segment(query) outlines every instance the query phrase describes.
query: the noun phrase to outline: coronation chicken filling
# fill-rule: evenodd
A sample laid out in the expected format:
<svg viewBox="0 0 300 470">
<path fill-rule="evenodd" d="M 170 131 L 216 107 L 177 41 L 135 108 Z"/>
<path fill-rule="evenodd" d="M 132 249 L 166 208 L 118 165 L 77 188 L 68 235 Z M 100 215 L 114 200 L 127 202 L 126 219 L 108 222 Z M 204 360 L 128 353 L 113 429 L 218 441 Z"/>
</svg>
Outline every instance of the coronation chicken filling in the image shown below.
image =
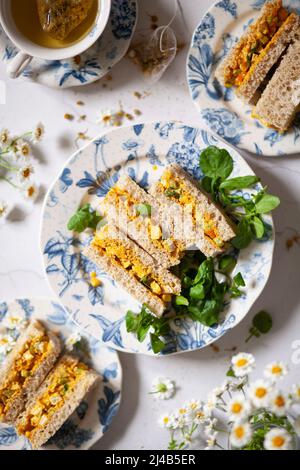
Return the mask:
<svg viewBox="0 0 300 470">
<path fill-rule="evenodd" d="M 235 86 L 239 87 L 243 82 L 247 74 L 251 67 L 257 60 L 260 55 L 289 16 L 289 14 L 287 10 L 281 6 L 281 2 L 269 5 L 266 14 L 254 26 L 250 26 L 249 34 L 247 36 L 241 44 L 233 62 L 225 69 L 225 82 L 227 87 Z"/>
<path fill-rule="evenodd" d="M 60 362 L 54 373 L 48 388 L 37 400 L 26 416 L 25 420 L 20 423 L 17 428 L 18 432 L 30 439 L 35 431 L 42 428 L 47 424 L 49 420 L 58 410 L 62 408 L 70 394 L 74 391 L 75 387 L 88 369 L 86 365 L 80 362 L 73 360 L 65 359 Z"/>
<path fill-rule="evenodd" d="M 49 340 L 49 338 L 46 334 L 42 333 L 29 339 L 25 344 L 15 360 L 11 368 L 10 373 L 5 382 L 0 388 L 0 417 L 6 413 L 11 403 L 21 392 L 24 386 L 40 365 L 53 346 Z"/>
<path fill-rule="evenodd" d="M 194 224 L 200 223 L 203 228 L 205 239 L 218 248 L 222 248 L 225 243 L 220 236 L 212 215 L 207 212 L 200 212 L 198 206 L 196 198 L 190 194 L 189 190 L 186 185 L 184 180 L 181 179 L 169 171 L 166 171 L 161 179 L 159 183 L 160 189 L 166 196 L 184 207 L 190 206 Z"/>
<path fill-rule="evenodd" d="M 106 255 L 112 260 L 115 265 L 124 267 L 129 274 L 135 278 L 154 294 L 161 298 L 165 302 L 171 301 L 171 293 L 167 292 L 164 286 L 164 281 L 152 272 L 151 267 L 145 265 L 141 259 L 137 255 L 134 251 L 129 249 L 123 245 L 121 239 L 108 238 L 106 229 L 108 230 L 106 226 L 102 232 L 97 234 L 92 243 L 93 247 L 97 250 L 100 255 Z"/>
</svg>

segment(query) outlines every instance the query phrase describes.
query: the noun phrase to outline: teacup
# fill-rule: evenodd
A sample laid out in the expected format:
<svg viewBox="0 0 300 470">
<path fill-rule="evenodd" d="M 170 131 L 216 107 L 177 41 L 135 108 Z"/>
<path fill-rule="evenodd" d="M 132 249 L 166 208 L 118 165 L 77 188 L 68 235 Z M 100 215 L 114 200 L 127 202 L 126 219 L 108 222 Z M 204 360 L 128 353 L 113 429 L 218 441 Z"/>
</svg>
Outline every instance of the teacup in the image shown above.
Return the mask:
<svg viewBox="0 0 300 470">
<path fill-rule="evenodd" d="M 97 41 L 107 25 L 110 16 L 111 8 L 111 0 L 98 0 L 98 12 L 93 29 L 89 33 L 76 43 L 67 47 L 53 48 L 41 46 L 33 42 L 20 32 L 15 23 L 12 13 L 11 0 L 0 0 L 0 22 L 3 29 L 15 46 L 20 50 L 16 56 L 11 60 L 8 66 L 7 71 L 10 78 L 17 78 L 24 70 L 34 57 L 46 60 L 62 60 L 79 55 L 88 49 Z"/>
</svg>

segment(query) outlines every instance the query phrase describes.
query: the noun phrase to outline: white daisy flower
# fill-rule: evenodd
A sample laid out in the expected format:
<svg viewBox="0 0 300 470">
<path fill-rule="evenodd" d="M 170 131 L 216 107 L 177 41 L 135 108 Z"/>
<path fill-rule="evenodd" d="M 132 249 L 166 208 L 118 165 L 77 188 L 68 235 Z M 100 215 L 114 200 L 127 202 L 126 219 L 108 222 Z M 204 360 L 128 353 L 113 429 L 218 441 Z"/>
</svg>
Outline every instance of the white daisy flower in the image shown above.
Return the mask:
<svg viewBox="0 0 300 470">
<path fill-rule="evenodd" d="M 192 413 L 190 411 L 186 406 L 183 406 L 177 410 L 175 414 L 176 418 L 181 425 L 187 425 L 191 423 L 193 421 L 194 417 Z"/>
<path fill-rule="evenodd" d="M 248 395 L 251 401 L 255 407 L 259 408 L 268 406 L 271 392 L 271 390 L 270 386 L 266 381 L 262 380 L 256 380 L 249 388 Z"/>
<path fill-rule="evenodd" d="M 288 369 L 287 365 L 282 362 L 272 362 L 271 364 L 267 365 L 265 369 L 264 374 L 267 379 L 269 379 L 274 382 L 275 381 L 282 378 L 287 375 L 288 371 Z"/>
<path fill-rule="evenodd" d="M 215 432 L 214 428 L 218 422 L 219 421 L 215 418 L 211 419 L 210 419 L 204 428 L 204 432 L 207 437 L 211 437 L 211 435 Z"/>
<path fill-rule="evenodd" d="M 251 427 L 249 423 L 244 423 L 240 422 L 242 423 L 235 423 L 232 428 L 230 436 L 230 442 L 233 448 L 241 448 L 245 446 L 251 439 L 252 435 L 252 431 Z"/>
<path fill-rule="evenodd" d="M 231 399 L 230 400 L 227 405 L 227 413 L 229 414 L 230 420 L 234 421 L 238 421 L 242 420 L 248 416 L 250 416 L 249 415 L 251 411 L 251 405 L 242 394 L 238 394 Z"/>
<path fill-rule="evenodd" d="M 290 434 L 284 429 L 280 428 L 274 428 L 267 433 L 264 440 L 264 448 L 267 450 L 290 450 L 291 446 L 292 438 Z"/>
<path fill-rule="evenodd" d="M 10 352 L 11 352 L 16 342 L 14 338 L 10 335 L 4 334 L 6 335 L 0 335 L 0 354 L 6 355 Z"/>
<path fill-rule="evenodd" d="M 152 394 L 157 398 L 161 400 L 165 400 L 169 399 L 174 396 L 175 390 L 175 385 L 173 381 L 168 378 L 157 377 L 159 378 L 155 379 L 152 385 L 152 389 L 151 394 Z"/>
<path fill-rule="evenodd" d="M 286 415 L 286 412 L 289 405 L 289 401 L 287 397 L 282 393 L 278 391 L 277 391 L 273 393 L 272 392 L 270 399 L 269 406 L 271 410 L 274 414 L 278 416 L 282 416 Z"/>
<path fill-rule="evenodd" d="M 30 165 L 25 165 L 24 167 L 20 168 L 19 173 L 19 178 L 21 182 L 23 182 L 27 181 L 31 178 L 32 174 L 34 174 L 35 171 L 33 166 L 29 164 Z"/>
<path fill-rule="evenodd" d="M 21 140 L 17 142 L 16 151 L 17 155 L 21 157 L 23 157 L 24 161 L 28 161 L 28 160 L 31 155 L 31 148 L 28 142 Z"/>
<path fill-rule="evenodd" d="M 25 199 L 30 200 L 33 202 L 37 199 L 39 191 L 39 190 L 35 183 L 29 183 L 23 187 L 22 190 L 23 195 Z"/>
<path fill-rule="evenodd" d="M 159 425 L 161 428 L 170 429 L 172 428 L 172 423 L 173 425 L 174 420 L 173 416 L 167 413 L 164 413 L 159 419 Z"/>
<path fill-rule="evenodd" d="M 212 450 L 215 446 L 217 442 L 217 438 L 218 434 L 219 433 L 215 432 L 206 440 L 206 446 L 204 450 Z"/>
<path fill-rule="evenodd" d="M 0 145 L 4 147 L 8 147 L 6 146 L 10 145 L 11 141 L 10 135 L 8 129 L 2 129 L 0 132 Z"/>
<path fill-rule="evenodd" d="M 188 411 L 188 412 L 192 412 L 195 413 L 201 409 L 202 405 L 200 401 L 198 400 L 193 399 L 188 402 L 185 403 L 184 406 Z"/>
<path fill-rule="evenodd" d="M 26 325 L 27 322 L 23 315 L 19 313 L 14 313 L 12 312 L 7 314 L 4 318 L 3 323 L 2 323 L 4 327 L 10 330 L 17 329 L 17 330 L 21 328 Z"/>
<path fill-rule="evenodd" d="M 4 201 L 0 201 L 0 221 L 2 218 L 2 221 L 3 219 L 4 221 L 8 214 L 8 206 Z"/>
<path fill-rule="evenodd" d="M 74 346 L 75 346 L 80 343 L 82 338 L 79 332 L 75 332 L 75 333 L 69 336 L 65 343 L 66 349 L 71 352 L 74 348 Z"/>
<path fill-rule="evenodd" d="M 300 403 L 300 383 L 298 384 L 293 385 L 292 392 L 293 401 L 297 402 L 295 403 Z"/>
<path fill-rule="evenodd" d="M 36 127 L 36 128 L 33 133 L 32 140 L 35 143 L 39 143 L 42 139 L 45 133 L 45 128 L 43 124 L 42 123 L 38 123 L 38 124 Z"/>
<path fill-rule="evenodd" d="M 232 368 L 234 373 L 236 377 L 243 377 L 251 373 L 255 365 L 255 359 L 253 355 L 252 354 L 244 353 L 240 353 L 232 357 L 231 362 Z"/>
</svg>

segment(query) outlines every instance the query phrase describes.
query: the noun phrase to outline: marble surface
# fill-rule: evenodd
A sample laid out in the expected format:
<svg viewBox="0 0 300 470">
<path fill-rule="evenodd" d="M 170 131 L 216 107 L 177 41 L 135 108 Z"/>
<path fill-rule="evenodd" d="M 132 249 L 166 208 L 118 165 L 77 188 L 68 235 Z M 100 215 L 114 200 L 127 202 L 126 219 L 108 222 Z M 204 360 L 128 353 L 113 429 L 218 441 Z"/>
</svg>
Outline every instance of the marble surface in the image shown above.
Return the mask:
<svg viewBox="0 0 300 470">
<path fill-rule="evenodd" d="M 166 447 L 168 435 L 157 427 L 157 421 L 161 412 L 173 409 L 188 398 L 204 398 L 207 392 L 223 380 L 232 348 L 253 353 L 257 358 L 257 372 L 269 361 L 279 358 L 288 362 L 292 372 L 285 383 L 292 383 L 299 379 L 300 365 L 300 293 L 299 286 L 300 242 L 287 249 L 287 241 L 300 232 L 300 162 L 297 156 L 272 159 L 245 155 L 246 159 L 270 190 L 281 197 L 282 204 L 275 214 L 276 232 L 277 236 L 273 269 L 267 287 L 244 321 L 216 344 L 218 350 L 212 348 L 168 358 L 156 358 L 120 354 L 124 370 L 123 401 L 119 415 L 106 435 L 94 448 L 99 449 L 161 449 Z M 117 110 L 121 101 L 125 110 L 131 113 L 135 108 L 143 111 L 139 121 L 151 121 L 159 119 L 178 119 L 194 125 L 202 125 L 198 115 L 190 99 L 185 79 L 185 63 L 188 48 L 184 47 L 159 83 L 151 87 L 147 86 L 137 69 L 126 58 L 111 71 L 112 80 L 105 79 L 90 86 L 74 90 L 50 90 L 39 85 L 6 79 L 4 64 L 0 64 L 0 80 L 5 82 L 6 94 L 6 104 L 0 104 L 0 127 L 4 126 L 16 133 L 32 128 L 40 120 L 46 125 L 47 133 L 36 159 L 36 177 L 42 186 L 41 195 L 36 205 L 28 206 L 4 183 L 0 181 L 0 198 L 9 201 L 14 207 L 8 222 L 0 227 L 0 301 L 26 297 L 52 296 L 51 290 L 45 281 L 39 245 L 40 220 L 43 195 L 67 158 L 76 150 L 77 133 L 86 131 L 91 138 L 103 132 L 103 128 L 97 121 L 102 110 L 108 109 Z M 178 17 L 175 26 L 183 42 L 189 43 L 193 31 L 203 14 L 211 4 L 212 0 L 182 0 L 184 19 Z M 173 2 L 169 0 L 152 0 L 140 0 L 141 28 L 150 23 L 150 15 L 158 15 L 160 24 L 173 15 Z M 274 327 L 269 334 L 244 344 L 253 316 L 261 309 L 267 310 L 273 315 Z M 155 401 L 148 393 L 154 378 L 158 376 L 168 376 L 176 381 L 178 391 L 174 399 L 166 402 Z M 66 112 L 77 117 L 71 123 L 63 118 Z M 78 117 L 83 114 L 87 115 L 86 122 L 79 122 Z M 142 93 L 143 99 L 137 99 L 134 95 L 135 90 Z M 79 100 L 85 101 L 85 106 L 79 107 L 75 104 Z"/>
</svg>

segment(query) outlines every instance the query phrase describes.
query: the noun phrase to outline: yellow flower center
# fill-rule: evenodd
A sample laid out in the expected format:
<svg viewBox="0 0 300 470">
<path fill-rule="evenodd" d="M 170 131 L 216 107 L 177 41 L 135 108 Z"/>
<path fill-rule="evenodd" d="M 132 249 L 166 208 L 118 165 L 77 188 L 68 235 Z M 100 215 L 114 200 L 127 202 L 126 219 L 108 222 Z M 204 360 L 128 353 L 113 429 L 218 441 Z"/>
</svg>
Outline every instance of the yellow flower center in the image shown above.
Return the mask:
<svg viewBox="0 0 300 470">
<path fill-rule="evenodd" d="M 284 407 L 285 405 L 285 401 L 283 396 L 280 395 L 276 397 L 275 402 L 276 406 L 279 407 Z"/>
<path fill-rule="evenodd" d="M 262 398 L 266 396 L 267 392 L 268 391 L 264 388 L 262 387 L 258 387 L 260 388 L 257 388 L 255 394 L 258 398 Z"/>
<path fill-rule="evenodd" d="M 28 188 L 28 196 L 31 197 L 34 195 L 35 191 L 33 187 L 32 186 Z"/>
<path fill-rule="evenodd" d="M 28 156 L 29 154 L 29 150 L 28 145 L 27 147 L 26 145 L 22 147 L 22 152 L 23 156 Z"/>
<path fill-rule="evenodd" d="M 235 430 L 235 434 L 238 439 L 242 439 L 244 437 L 245 433 L 245 431 L 243 427 L 241 426 L 237 427 Z"/>
<path fill-rule="evenodd" d="M 248 364 L 248 360 L 244 358 L 241 359 L 240 359 L 236 362 L 236 366 L 239 367 L 243 367 L 247 365 Z"/>
<path fill-rule="evenodd" d="M 164 424 L 168 424 L 169 420 L 169 417 L 166 416 L 166 418 L 165 416 L 163 420 Z"/>
<path fill-rule="evenodd" d="M 237 414 L 241 412 L 242 408 L 242 405 L 238 403 L 235 403 L 233 404 L 231 409 L 233 413 Z"/>
<path fill-rule="evenodd" d="M 200 418 L 204 417 L 204 413 L 200 411 L 196 413 L 197 418 Z"/>
<path fill-rule="evenodd" d="M 272 440 L 273 446 L 277 448 L 281 448 L 284 444 L 285 443 L 285 439 L 281 436 L 275 436 Z"/>
<path fill-rule="evenodd" d="M 179 414 L 184 415 L 186 413 L 186 409 L 184 408 L 180 408 L 179 410 Z"/>
<path fill-rule="evenodd" d="M 31 174 L 30 170 L 31 169 L 27 168 L 23 170 L 23 177 L 25 178 L 29 178 Z"/>
<path fill-rule="evenodd" d="M 277 375 L 282 373 L 282 368 L 278 365 L 274 366 L 272 368 L 272 374 Z"/>
</svg>

